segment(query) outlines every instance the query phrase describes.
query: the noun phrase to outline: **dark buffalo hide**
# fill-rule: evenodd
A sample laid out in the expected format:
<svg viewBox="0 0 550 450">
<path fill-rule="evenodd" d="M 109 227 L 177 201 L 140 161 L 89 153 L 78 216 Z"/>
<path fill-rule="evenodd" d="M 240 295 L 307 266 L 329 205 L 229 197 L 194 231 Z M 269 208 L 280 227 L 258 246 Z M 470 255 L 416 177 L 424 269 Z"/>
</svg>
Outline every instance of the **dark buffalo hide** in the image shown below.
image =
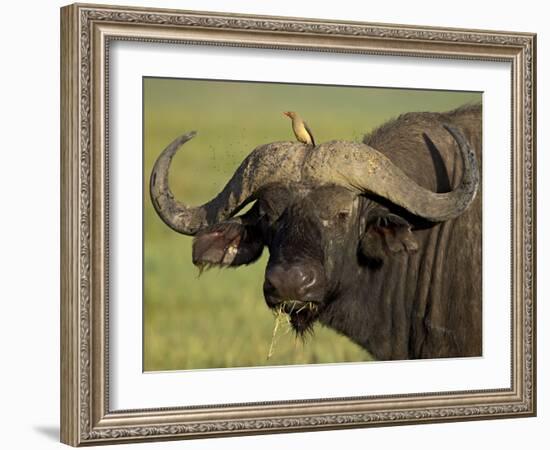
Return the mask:
<svg viewBox="0 0 550 450">
<path fill-rule="evenodd" d="M 155 208 L 168 225 L 182 233 L 194 235 L 193 263 L 201 268 L 212 266 L 236 266 L 255 262 L 267 246 L 270 255 L 264 283 L 264 295 L 268 306 L 288 313 L 296 332 L 303 333 L 319 322 L 338 331 L 366 349 L 380 360 L 396 359 L 479 356 L 482 352 L 481 251 L 481 182 L 462 209 L 451 218 L 439 220 L 421 214 L 383 186 L 386 180 L 379 172 L 386 158 L 362 161 L 360 177 L 379 176 L 380 189 L 365 187 L 353 177 L 356 170 L 354 156 L 363 151 L 361 145 L 335 141 L 312 148 L 293 143 L 273 143 L 256 150 L 242 165 L 223 191 L 207 205 L 193 210 L 173 200 L 167 186 L 167 171 L 173 150 L 167 149 L 169 159 L 159 157 L 151 179 L 151 192 Z M 446 113 L 408 113 L 379 127 L 364 138 L 364 144 L 385 156 L 413 182 L 427 191 L 445 193 L 457 189 L 463 178 L 462 151 L 448 128 L 459 130 L 475 153 L 479 170 L 481 166 L 481 105 L 471 105 Z M 316 174 L 332 164 L 335 172 L 327 181 Z M 316 151 L 320 154 L 317 166 L 308 168 L 315 176 L 305 176 L 306 165 L 315 161 Z M 245 215 L 234 214 L 249 201 L 255 203 Z M 339 161 L 331 162 L 331 153 L 341 155 Z M 275 177 L 277 170 L 287 175 Z"/>
</svg>

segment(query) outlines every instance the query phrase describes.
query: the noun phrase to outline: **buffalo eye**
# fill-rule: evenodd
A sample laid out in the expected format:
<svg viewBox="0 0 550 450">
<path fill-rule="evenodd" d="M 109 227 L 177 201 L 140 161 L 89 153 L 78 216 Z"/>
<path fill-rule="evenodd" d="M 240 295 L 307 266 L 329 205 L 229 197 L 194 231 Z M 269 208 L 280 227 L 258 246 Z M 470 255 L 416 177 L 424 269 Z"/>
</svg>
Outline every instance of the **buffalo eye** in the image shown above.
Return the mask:
<svg viewBox="0 0 550 450">
<path fill-rule="evenodd" d="M 274 212 L 270 205 L 265 201 L 260 201 L 259 204 L 259 212 L 261 217 L 265 217 L 269 219 L 271 217 L 274 215 Z"/>
<path fill-rule="evenodd" d="M 282 205 L 262 199 L 259 203 L 259 208 L 260 216 L 264 217 L 271 223 L 275 222 L 279 218 L 281 214 Z"/>
<path fill-rule="evenodd" d="M 333 212 L 329 215 L 323 216 L 323 214 L 320 215 L 321 222 L 324 227 L 336 227 L 341 226 L 346 224 L 352 213 L 348 210 L 342 210 L 335 213 Z"/>
<path fill-rule="evenodd" d="M 346 211 L 341 211 L 337 213 L 337 219 L 339 222 L 343 222 L 347 221 L 350 216 L 350 211 L 344 210 Z"/>
</svg>

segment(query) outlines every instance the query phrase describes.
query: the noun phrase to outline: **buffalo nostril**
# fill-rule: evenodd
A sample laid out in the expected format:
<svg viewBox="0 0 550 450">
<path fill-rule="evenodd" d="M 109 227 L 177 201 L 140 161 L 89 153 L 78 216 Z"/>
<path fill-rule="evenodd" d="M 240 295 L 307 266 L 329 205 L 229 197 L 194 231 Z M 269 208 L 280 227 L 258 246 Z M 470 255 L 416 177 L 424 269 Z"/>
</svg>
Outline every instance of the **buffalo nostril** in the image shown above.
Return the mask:
<svg viewBox="0 0 550 450">
<path fill-rule="evenodd" d="M 319 281 L 322 277 L 320 272 L 313 267 L 305 265 L 294 265 L 287 267 L 279 265 L 275 265 L 267 268 L 263 287 L 265 296 L 269 299 L 268 303 L 275 303 L 290 299 L 295 300 L 312 301 L 316 301 L 323 296 L 324 283 Z"/>
<path fill-rule="evenodd" d="M 265 281 L 264 282 L 263 289 L 265 293 L 270 294 L 276 293 L 277 290 L 273 283 L 266 277 Z"/>
<path fill-rule="evenodd" d="M 266 273 L 264 285 L 264 289 L 272 289 L 270 290 L 276 289 L 284 283 L 285 275 L 284 271 L 280 267 L 276 266 L 276 267 L 268 269 Z"/>
<path fill-rule="evenodd" d="M 317 283 L 317 275 L 315 271 L 309 268 L 303 268 L 301 272 L 300 278 L 302 289 L 306 290 L 310 288 Z"/>
</svg>

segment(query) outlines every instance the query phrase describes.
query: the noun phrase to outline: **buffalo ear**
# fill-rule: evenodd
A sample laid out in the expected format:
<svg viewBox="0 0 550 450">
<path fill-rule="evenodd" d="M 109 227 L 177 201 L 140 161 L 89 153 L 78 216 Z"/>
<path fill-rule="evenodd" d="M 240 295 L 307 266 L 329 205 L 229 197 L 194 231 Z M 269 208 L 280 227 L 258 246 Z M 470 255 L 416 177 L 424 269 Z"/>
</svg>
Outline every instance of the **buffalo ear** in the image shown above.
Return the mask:
<svg viewBox="0 0 550 450">
<path fill-rule="evenodd" d="M 410 253 L 418 250 L 418 244 L 411 230 L 411 226 L 408 221 L 399 216 L 389 213 L 378 216 L 367 225 L 367 229 L 361 240 L 360 246 L 361 252 L 366 259 L 376 266 L 380 266 L 383 262 L 386 255 L 405 251 Z"/>
<path fill-rule="evenodd" d="M 263 249 L 263 242 L 259 231 L 255 225 L 245 225 L 237 221 L 226 221 L 212 226 L 206 229 L 201 231 L 194 237 L 192 253 L 193 264 L 202 269 L 213 266 L 228 267 L 249 264 L 255 261 L 261 256 Z"/>
</svg>

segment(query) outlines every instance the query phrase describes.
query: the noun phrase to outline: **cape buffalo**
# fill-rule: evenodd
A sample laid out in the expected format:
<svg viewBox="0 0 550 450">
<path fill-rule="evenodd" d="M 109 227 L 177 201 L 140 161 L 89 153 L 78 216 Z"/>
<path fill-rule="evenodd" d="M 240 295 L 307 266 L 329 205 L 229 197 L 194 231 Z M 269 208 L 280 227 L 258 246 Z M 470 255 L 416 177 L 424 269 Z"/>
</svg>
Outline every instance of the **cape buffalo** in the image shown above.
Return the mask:
<svg viewBox="0 0 550 450">
<path fill-rule="evenodd" d="M 363 142 L 331 141 L 312 147 L 296 142 L 277 142 L 259 146 L 246 157 L 222 191 L 203 206 L 189 207 L 174 198 L 168 186 L 168 172 L 172 158 L 180 146 L 195 136 L 194 132 L 179 137 L 164 150 L 155 163 L 150 180 L 150 193 L 154 207 L 164 222 L 177 232 L 193 236 L 193 263 L 200 268 L 211 266 L 236 266 L 257 261 L 266 245 L 270 254 L 264 281 L 264 296 L 268 307 L 287 313 L 296 332 L 302 333 L 319 321 L 353 340 L 380 360 L 422 358 L 481 356 L 481 200 L 479 168 L 481 164 L 481 105 L 468 105 L 446 113 L 408 113 L 383 125 L 365 137 Z M 253 201 L 252 207 L 245 214 L 237 215 L 242 208 Z"/>
</svg>

